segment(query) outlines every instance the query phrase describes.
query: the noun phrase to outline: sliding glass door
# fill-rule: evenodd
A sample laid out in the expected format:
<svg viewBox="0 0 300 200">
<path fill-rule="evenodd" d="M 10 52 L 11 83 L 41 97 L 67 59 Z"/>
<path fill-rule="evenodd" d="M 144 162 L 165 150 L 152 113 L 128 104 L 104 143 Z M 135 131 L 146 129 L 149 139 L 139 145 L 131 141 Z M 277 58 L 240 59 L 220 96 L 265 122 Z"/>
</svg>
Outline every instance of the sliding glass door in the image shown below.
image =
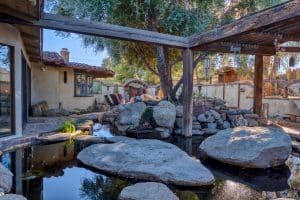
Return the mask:
<svg viewBox="0 0 300 200">
<path fill-rule="evenodd" d="M 13 105 L 13 75 L 13 65 L 12 61 L 13 49 L 12 47 L 1 44 L 0 45 L 0 137 L 11 134 L 13 131 L 12 125 L 13 123 Z"/>
</svg>

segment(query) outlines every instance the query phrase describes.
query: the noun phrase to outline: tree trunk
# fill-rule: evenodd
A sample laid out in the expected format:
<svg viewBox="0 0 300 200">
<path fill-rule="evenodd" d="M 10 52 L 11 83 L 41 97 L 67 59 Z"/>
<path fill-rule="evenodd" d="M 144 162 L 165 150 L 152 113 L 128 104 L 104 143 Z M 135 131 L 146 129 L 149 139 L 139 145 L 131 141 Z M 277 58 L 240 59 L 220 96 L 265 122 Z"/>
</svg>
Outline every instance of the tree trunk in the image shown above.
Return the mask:
<svg viewBox="0 0 300 200">
<path fill-rule="evenodd" d="M 158 46 L 156 46 L 157 56 L 157 69 L 159 73 L 160 83 L 161 89 L 165 97 L 166 97 L 170 100 L 172 100 L 172 96 L 171 94 L 173 86 L 171 74 L 171 67 L 169 63 L 168 52 L 168 47 Z"/>
</svg>

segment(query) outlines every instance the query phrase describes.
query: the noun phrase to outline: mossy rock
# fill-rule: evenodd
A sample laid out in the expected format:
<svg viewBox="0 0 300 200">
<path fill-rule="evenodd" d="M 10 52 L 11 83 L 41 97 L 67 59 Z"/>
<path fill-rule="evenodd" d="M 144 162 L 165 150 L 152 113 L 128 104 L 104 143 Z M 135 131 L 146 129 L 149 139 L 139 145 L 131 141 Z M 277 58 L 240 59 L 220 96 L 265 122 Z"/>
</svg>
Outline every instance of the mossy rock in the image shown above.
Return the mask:
<svg viewBox="0 0 300 200">
<path fill-rule="evenodd" d="M 181 200 L 200 200 L 200 199 L 194 192 L 190 191 L 176 191 L 176 193 L 177 197 Z"/>
</svg>

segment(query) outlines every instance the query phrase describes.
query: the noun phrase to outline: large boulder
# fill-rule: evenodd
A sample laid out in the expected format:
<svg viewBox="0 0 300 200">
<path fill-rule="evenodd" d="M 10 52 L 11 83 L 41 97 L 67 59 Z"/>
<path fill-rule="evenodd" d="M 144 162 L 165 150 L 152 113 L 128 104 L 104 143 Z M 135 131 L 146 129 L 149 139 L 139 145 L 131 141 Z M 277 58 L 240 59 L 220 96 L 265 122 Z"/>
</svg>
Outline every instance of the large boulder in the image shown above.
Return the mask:
<svg viewBox="0 0 300 200">
<path fill-rule="evenodd" d="M 179 200 L 179 198 L 165 185 L 161 183 L 151 182 L 146 182 L 144 183 L 138 183 L 127 187 L 122 190 L 119 196 L 119 200 Z"/>
<path fill-rule="evenodd" d="M 137 102 L 135 103 L 130 103 L 125 105 L 121 107 L 119 107 L 119 111 L 118 109 L 119 114 L 116 120 L 115 124 L 119 131 L 125 131 L 129 129 L 133 129 L 138 127 L 142 116 L 146 109 L 146 104 L 142 102 Z"/>
<path fill-rule="evenodd" d="M 13 178 L 12 179 L 13 175 L 6 167 L 4 167 L 0 162 L 0 190 L 2 187 L 2 190 L 6 193 L 7 193 L 11 190 Z"/>
<path fill-rule="evenodd" d="M 220 131 L 215 135 L 208 138 L 201 143 L 200 149 L 206 153 L 210 157 L 225 163 L 231 164 L 247 168 L 267 168 L 282 165 L 286 161 L 292 150 L 290 137 L 280 129 L 263 127 L 238 127 L 233 129 L 228 129 Z"/>
<path fill-rule="evenodd" d="M 176 116 L 176 112 L 175 105 L 168 101 L 161 101 L 158 105 L 153 107 L 153 118 L 158 126 L 168 128 L 173 128 Z"/>
<path fill-rule="evenodd" d="M 143 180 L 163 182 L 167 184 L 172 184 L 182 186 L 196 186 L 211 185 L 214 181 L 214 177 L 208 169 L 202 165 L 200 161 L 191 157 L 174 145 L 157 140 L 127 140 L 127 141 L 110 144 L 96 144 L 86 148 L 78 154 L 77 158 L 85 164 L 111 174 L 127 178 L 131 178 Z"/>
</svg>

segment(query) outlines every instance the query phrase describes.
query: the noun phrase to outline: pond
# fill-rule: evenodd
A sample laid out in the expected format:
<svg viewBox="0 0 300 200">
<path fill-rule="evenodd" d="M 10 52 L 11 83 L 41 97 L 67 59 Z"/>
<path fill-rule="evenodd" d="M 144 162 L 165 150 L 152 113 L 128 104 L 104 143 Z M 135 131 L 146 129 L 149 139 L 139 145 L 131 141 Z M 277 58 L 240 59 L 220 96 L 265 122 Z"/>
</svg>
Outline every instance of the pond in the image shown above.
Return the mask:
<svg viewBox="0 0 300 200">
<path fill-rule="evenodd" d="M 76 158 L 77 153 L 81 151 L 85 146 L 81 144 L 71 143 L 60 143 L 45 145 L 37 145 L 3 154 L 1 158 L 1 162 L 14 173 L 14 186 L 12 192 L 23 195 L 30 200 L 77 200 L 81 199 L 94 200 L 112 200 L 116 199 L 123 188 L 138 181 L 136 180 L 128 180 L 110 176 L 82 164 Z M 248 170 L 223 164 L 212 160 L 206 159 L 202 162 L 206 166 L 213 172 L 216 178 L 216 182 L 213 187 L 199 188 L 182 188 L 169 186 L 177 195 L 182 200 L 244 200 L 271 199 L 277 197 L 284 197 L 288 196 L 300 199 L 298 191 L 289 188 L 287 183 L 290 173 L 287 167 L 283 166 L 276 168 L 264 170 Z M 170 141 L 192 156 L 202 159 L 201 153 L 196 150 L 199 144 L 204 138 L 196 137 L 190 139 L 186 139 L 179 137 L 175 137 Z M 94 135 L 110 137 L 113 136 L 108 126 L 100 126 L 98 125 L 94 127 Z"/>
</svg>

